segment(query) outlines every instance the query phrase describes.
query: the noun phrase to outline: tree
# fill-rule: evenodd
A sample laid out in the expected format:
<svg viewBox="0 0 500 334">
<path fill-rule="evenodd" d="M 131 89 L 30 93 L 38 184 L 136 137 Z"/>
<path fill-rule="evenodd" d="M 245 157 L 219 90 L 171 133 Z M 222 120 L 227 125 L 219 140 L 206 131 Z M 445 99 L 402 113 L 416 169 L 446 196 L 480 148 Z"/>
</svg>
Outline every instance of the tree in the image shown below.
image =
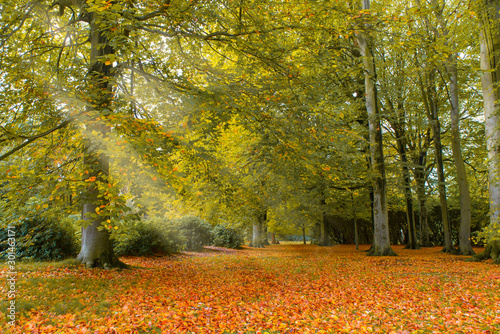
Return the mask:
<svg viewBox="0 0 500 334">
<path fill-rule="evenodd" d="M 451 132 L 451 144 L 457 175 L 457 181 L 459 190 L 460 204 L 460 220 L 459 243 L 458 252 L 463 255 L 474 255 L 470 238 L 471 220 L 471 205 L 470 194 L 465 165 L 462 154 L 459 123 L 460 117 L 459 92 L 458 63 L 458 56 L 455 52 L 451 51 L 447 57 L 445 65 L 446 72 L 449 85 L 448 90 L 448 95 L 450 106 Z M 457 45 L 456 39 L 457 31 L 449 31 L 448 22 L 443 16 L 443 14 L 446 4 L 441 7 L 434 1 L 432 6 L 436 8 L 435 14 L 441 28 L 439 33 L 440 37 L 445 39 L 444 45 L 456 49 Z M 460 26 L 455 26 L 455 29 L 460 29 Z"/>
<path fill-rule="evenodd" d="M 374 204 L 373 208 L 374 218 L 374 241 L 369 255 L 381 256 L 390 255 L 396 255 L 390 246 L 388 216 L 388 211 L 386 195 L 386 178 L 383 151 L 383 145 L 381 125 L 377 99 L 376 76 L 374 58 L 372 52 L 371 38 L 366 27 L 363 32 L 357 33 L 356 38 L 363 58 L 363 62 L 365 73 L 365 88 L 366 92 L 365 99 L 368 116 L 371 160 L 371 167 L 373 171 L 375 180 L 374 185 Z M 368 12 L 370 8 L 369 0 L 363 0 L 363 10 Z"/>
<path fill-rule="evenodd" d="M 487 240 L 488 245 L 485 251 L 474 258 L 480 260 L 491 257 L 495 262 L 500 263 L 500 244 L 498 234 L 500 223 L 500 117 L 498 102 L 500 98 L 499 83 L 500 85 L 500 68 L 499 64 L 500 40 L 500 35 L 498 27 L 500 20 L 500 2 L 495 0 L 480 2 L 481 24 L 480 40 L 481 54 L 481 77 L 484 107 L 484 113 L 486 129 L 486 140 L 488 156 L 489 191 L 490 213 L 490 223 L 486 230 Z"/>
<path fill-rule="evenodd" d="M 189 2 L 151 1 L 94 1 L 74 0 L 63 1 L 8 2 L 2 5 L 2 45 L 10 62 L 16 64 L 16 72 L 8 71 L 14 84 L 23 86 L 28 77 L 21 75 L 23 65 L 37 63 L 42 74 L 36 84 L 36 97 L 43 105 L 43 109 L 23 110 L 24 118 L 15 119 L 13 125 L 19 125 L 31 118 L 33 126 L 44 122 L 43 131 L 30 136 L 9 135 L 10 148 L 1 152 L 0 160 L 4 160 L 34 145 L 44 143 L 43 138 L 52 136 L 52 140 L 65 141 L 63 129 L 70 128 L 74 137 L 70 142 L 79 144 L 83 181 L 77 182 L 85 194 L 79 202 L 85 222 L 82 231 L 82 248 L 78 258 L 88 266 L 123 266 L 113 254 L 111 239 L 112 220 L 122 214 L 119 209 L 112 212 L 111 207 L 118 202 L 109 191 L 118 183 L 112 182 L 113 174 L 111 156 L 116 147 L 111 148 L 123 135 L 141 149 L 149 146 L 154 141 L 141 120 L 134 124 L 144 130 L 138 133 L 128 130 L 124 133 L 119 133 L 128 117 L 150 120 L 161 112 L 167 114 L 164 103 L 147 110 L 159 100 L 150 99 L 167 96 L 172 105 L 203 98 L 205 103 L 214 101 L 196 61 L 190 63 L 186 55 L 194 59 L 202 52 L 194 46 L 195 42 L 206 43 L 255 33 L 256 29 L 244 32 L 242 25 L 231 24 L 233 7 L 222 7 L 218 4 L 197 5 Z M 131 92 L 141 93 L 138 83 L 143 83 L 142 91 L 146 86 L 151 90 L 139 98 L 132 96 Z M 179 117 L 178 113 L 162 123 L 163 127 L 178 128 L 170 125 Z M 182 134 L 171 143 L 180 148 Z M 171 74 L 180 67 L 184 69 L 183 75 Z M 174 51 L 167 58 L 166 53 L 158 52 L 162 49 Z M 153 157 L 150 152 L 139 158 Z M 221 21 L 222 16 L 230 20 L 225 23 Z M 153 151 L 162 147 L 155 146 L 148 151 Z M 225 27 L 235 27 L 229 32 Z M 58 164 L 65 164 L 65 157 Z M 14 101 L 7 104 L 14 107 Z M 213 12 L 223 12 L 219 16 Z M 16 60 L 10 55 L 18 55 Z M 36 157 L 42 161 L 46 157 Z M 164 56 L 163 63 L 158 62 Z"/>
</svg>

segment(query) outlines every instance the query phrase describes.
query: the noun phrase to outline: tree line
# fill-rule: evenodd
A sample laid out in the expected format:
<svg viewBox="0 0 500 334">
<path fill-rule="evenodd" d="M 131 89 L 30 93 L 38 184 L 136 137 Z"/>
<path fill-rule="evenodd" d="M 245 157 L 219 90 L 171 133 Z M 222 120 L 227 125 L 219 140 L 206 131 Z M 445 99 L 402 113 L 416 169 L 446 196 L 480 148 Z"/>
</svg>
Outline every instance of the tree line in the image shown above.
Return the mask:
<svg viewBox="0 0 500 334">
<path fill-rule="evenodd" d="M 82 243 L 78 259 L 88 266 L 122 266 L 113 250 L 113 237 L 130 229 L 130 221 L 146 216 L 163 216 L 181 208 L 218 224 L 253 226 L 252 246 L 262 246 L 261 232 L 297 227 L 302 230 L 318 223 L 318 244 L 328 245 L 328 217 L 335 213 L 352 221 L 358 243 L 358 224 L 362 219 L 371 221 L 371 255 L 391 255 L 389 208 L 401 207 L 406 213 L 405 235 L 409 249 L 429 245 L 428 202 L 439 199 L 444 251 L 473 256 L 471 230 L 474 213 L 489 203 L 489 219 L 473 226 L 489 246 L 474 259 L 499 258 L 498 229 L 499 181 L 497 87 L 498 1 L 392 1 L 387 3 L 320 1 L 157 1 L 104 0 L 6 1 L 0 4 L 1 48 L 0 183 L 3 222 L 20 221 L 21 211 L 56 217 L 82 212 Z M 448 205 L 450 188 L 459 200 L 460 220 L 458 240 L 453 240 Z"/>
</svg>

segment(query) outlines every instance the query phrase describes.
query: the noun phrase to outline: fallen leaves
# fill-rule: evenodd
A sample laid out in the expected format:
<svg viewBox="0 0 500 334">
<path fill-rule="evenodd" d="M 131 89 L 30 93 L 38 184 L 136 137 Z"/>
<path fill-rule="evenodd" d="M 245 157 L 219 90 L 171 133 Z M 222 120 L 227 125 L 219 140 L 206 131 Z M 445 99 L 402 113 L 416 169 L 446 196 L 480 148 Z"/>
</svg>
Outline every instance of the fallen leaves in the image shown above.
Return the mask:
<svg viewBox="0 0 500 334">
<path fill-rule="evenodd" d="M 121 260 L 137 268 L 123 271 L 88 270 L 81 268 L 43 268 L 36 271 L 21 273 L 19 301 L 26 300 L 36 304 L 35 308 L 21 315 L 14 333 L 266 333 L 436 333 L 441 332 L 494 333 L 500 332 L 500 267 L 489 263 L 463 262 L 464 258 L 439 253 L 437 248 L 410 251 L 395 245 L 398 257 L 367 257 L 363 251 L 354 251 L 354 246 L 343 245 L 326 248 L 309 245 L 279 245 L 261 249 L 229 250 L 214 248 L 205 253 L 188 253 L 173 257 L 129 257 Z M 68 305 L 65 309 L 54 309 L 52 303 L 57 300 Z"/>
</svg>

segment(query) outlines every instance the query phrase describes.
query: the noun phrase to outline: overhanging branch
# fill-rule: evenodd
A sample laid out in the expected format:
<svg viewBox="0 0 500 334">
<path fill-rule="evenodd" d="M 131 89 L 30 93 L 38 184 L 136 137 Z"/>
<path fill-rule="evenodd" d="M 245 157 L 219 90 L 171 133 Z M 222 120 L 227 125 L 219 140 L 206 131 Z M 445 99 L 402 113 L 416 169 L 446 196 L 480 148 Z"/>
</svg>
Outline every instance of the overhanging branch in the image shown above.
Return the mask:
<svg viewBox="0 0 500 334">
<path fill-rule="evenodd" d="M 0 161 L 4 160 L 16 152 L 20 150 L 26 146 L 40 138 L 44 137 L 56 131 L 65 127 L 69 124 L 75 119 L 73 117 L 62 122 L 58 125 L 55 127 L 37 135 L 33 136 L 29 138 L 21 144 L 15 147 L 1 156 L 0 157 Z"/>
</svg>

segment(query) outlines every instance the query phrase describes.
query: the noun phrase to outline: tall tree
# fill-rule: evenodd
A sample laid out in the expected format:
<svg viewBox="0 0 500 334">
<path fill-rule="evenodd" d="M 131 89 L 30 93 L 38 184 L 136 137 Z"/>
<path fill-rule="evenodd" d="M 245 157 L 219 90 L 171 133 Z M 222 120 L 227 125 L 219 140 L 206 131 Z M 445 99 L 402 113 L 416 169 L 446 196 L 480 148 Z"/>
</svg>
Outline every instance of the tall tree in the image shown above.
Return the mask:
<svg viewBox="0 0 500 334">
<path fill-rule="evenodd" d="M 458 252 L 463 255 L 474 255 L 470 238 L 471 220 L 471 203 L 470 194 L 465 165 L 462 154 L 459 123 L 460 117 L 459 92 L 458 63 L 458 54 L 451 50 L 446 58 L 445 65 L 448 83 L 448 97 L 450 105 L 451 133 L 451 141 L 452 151 L 456 169 L 460 201 L 460 218 L 459 245 Z M 433 0 L 434 15 L 435 14 L 439 24 L 440 30 L 436 32 L 444 39 L 444 46 L 453 49 L 457 48 L 456 35 L 460 26 L 455 25 L 455 30 L 450 31 L 449 20 L 445 19 L 444 15 L 446 3 L 443 3 L 442 6 Z"/>
<path fill-rule="evenodd" d="M 390 244 L 387 200 L 386 196 L 387 186 L 383 149 L 383 143 L 380 116 L 378 106 L 377 96 L 375 63 L 372 51 L 372 40 L 370 36 L 369 28 L 365 26 L 362 31 L 356 34 L 356 38 L 363 60 L 363 64 L 365 72 L 365 100 L 368 117 L 371 161 L 371 167 L 374 173 L 375 180 L 374 185 L 374 203 L 373 207 L 374 221 L 374 238 L 372 247 L 369 254 L 375 256 L 396 255 L 392 249 Z M 370 4 L 369 0 L 363 0 L 363 10 L 368 12 L 370 8 Z"/>
<path fill-rule="evenodd" d="M 500 32 L 499 28 L 500 18 L 500 1 L 496 0 L 480 1 L 481 25 L 480 40 L 481 74 L 486 132 L 486 140 L 488 156 L 489 191 L 490 213 L 490 223 L 486 230 L 487 240 L 487 248 L 483 253 L 476 255 L 476 259 L 492 258 L 495 262 L 500 263 L 500 236 L 498 232 L 500 225 L 500 108 L 498 102 L 500 98 Z"/>
</svg>

